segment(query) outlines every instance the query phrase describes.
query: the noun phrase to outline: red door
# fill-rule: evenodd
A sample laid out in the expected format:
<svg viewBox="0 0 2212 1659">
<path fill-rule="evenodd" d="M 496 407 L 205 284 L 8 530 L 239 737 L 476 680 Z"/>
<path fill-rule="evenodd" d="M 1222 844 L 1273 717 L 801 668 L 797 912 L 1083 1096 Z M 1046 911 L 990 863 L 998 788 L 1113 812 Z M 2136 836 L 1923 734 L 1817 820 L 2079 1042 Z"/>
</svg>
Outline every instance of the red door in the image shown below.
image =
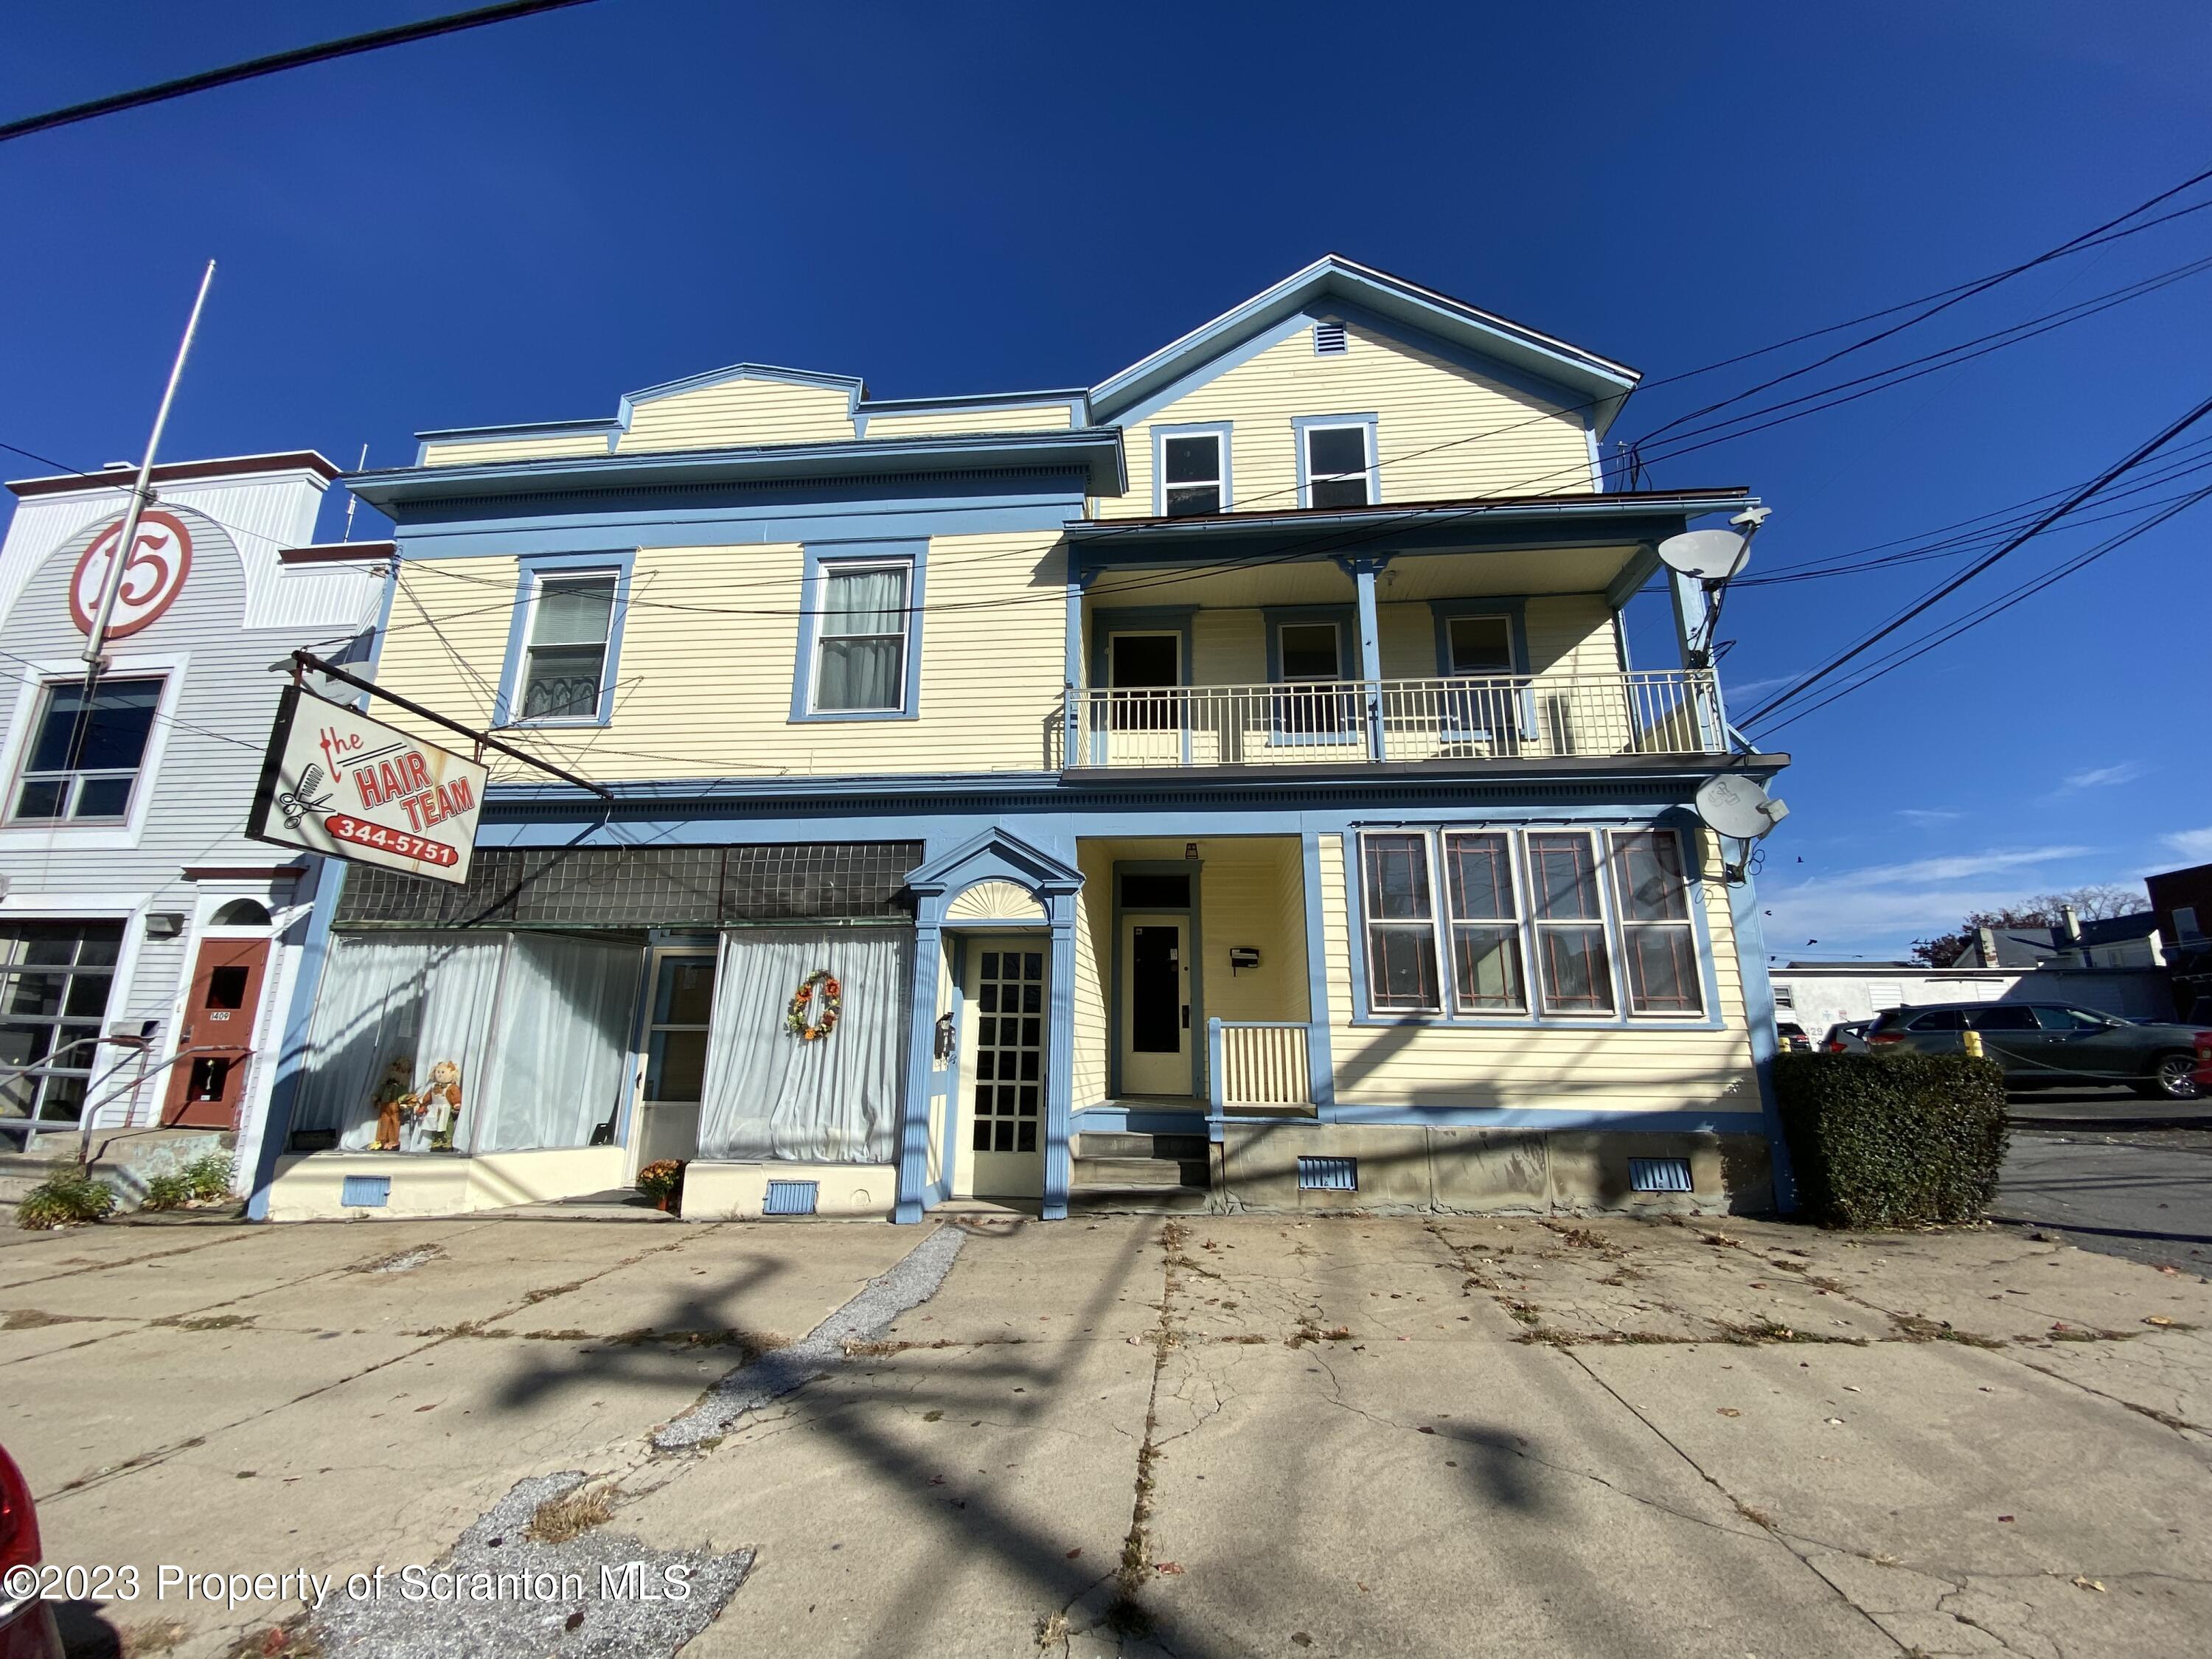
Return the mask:
<svg viewBox="0 0 2212 1659">
<path fill-rule="evenodd" d="M 267 939 L 210 939 L 201 945 L 178 1038 L 179 1058 L 171 1067 L 164 1122 L 178 1126 L 227 1129 L 234 1127 L 240 1107 L 269 950 Z"/>
</svg>

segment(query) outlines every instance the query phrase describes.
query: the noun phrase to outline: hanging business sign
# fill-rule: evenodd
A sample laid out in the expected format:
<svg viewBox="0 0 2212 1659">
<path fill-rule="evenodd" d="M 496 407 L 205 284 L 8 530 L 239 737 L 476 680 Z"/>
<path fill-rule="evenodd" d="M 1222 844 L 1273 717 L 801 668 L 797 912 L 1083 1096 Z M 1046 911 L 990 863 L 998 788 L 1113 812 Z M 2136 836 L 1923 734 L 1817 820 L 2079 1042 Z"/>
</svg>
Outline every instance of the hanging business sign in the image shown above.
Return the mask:
<svg viewBox="0 0 2212 1659">
<path fill-rule="evenodd" d="M 106 637 L 110 641 L 134 635 L 158 620 L 177 598 L 191 572 L 193 544 L 190 532 L 179 518 L 165 511 L 144 511 L 133 538 Z M 124 521 L 119 518 L 100 532 L 76 562 L 69 597 L 72 618 L 82 633 L 91 635 L 118 552 Z"/>
<path fill-rule="evenodd" d="M 458 884 L 466 879 L 488 770 L 483 765 L 361 713 L 293 686 L 283 692 L 246 832 L 253 839 Z"/>
</svg>

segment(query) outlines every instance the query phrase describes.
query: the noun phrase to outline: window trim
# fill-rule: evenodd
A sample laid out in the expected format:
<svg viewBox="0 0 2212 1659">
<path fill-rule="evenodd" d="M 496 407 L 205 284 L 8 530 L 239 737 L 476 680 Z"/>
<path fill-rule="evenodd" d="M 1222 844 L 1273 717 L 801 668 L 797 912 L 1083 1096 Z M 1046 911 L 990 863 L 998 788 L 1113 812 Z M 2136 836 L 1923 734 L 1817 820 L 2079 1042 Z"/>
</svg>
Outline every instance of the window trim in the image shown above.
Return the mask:
<svg viewBox="0 0 2212 1659">
<path fill-rule="evenodd" d="M 493 728 L 600 729 L 611 724 L 636 549 L 622 551 L 524 555 L 520 557 L 515 602 L 499 685 L 494 702 Z M 525 692 L 523 676 L 536 616 L 536 600 L 544 579 L 597 574 L 613 574 L 616 583 L 597 711 L 593 716 L 522 720 L 516 715 Z"/>
<path fill-rule="evenodd" d="M 1555 816 L 1504 814 L 1484 820 L 1454 815 L 1417 821 L 1372 820 L 1346 824 L 1340 837 L 1347 933 L 1357 947 L 1349 951 L 1352 1026 L 1445 1025 L 1473 1030 L 1534 1029 L 1712 1032 L 1733 1029 L 1722 1010 L 1707 884 L 1718 878 L 1705 836 L 1680 822 L 1610 817 L 1567 820 Z M 1521 1014 L 1458 1012 L 1455 957 L 1439 956 L 1443 1013 L 1401 1011 L 1374 1006 L 1367 972 L 1364 838 L 1370 834 L 1419 834 L 1427 836 L 1440 952 L 1448 950 L 1449 916 L 1441 858 L 1442 837 L 1454 832 L 1498 833 L 1509 836 L 1519 890 L 1524 993 L 1531 1000 L 1530 1011 Z M 1631 1013 L 1621 984 L 1623 943 L 1604 837 L 1613 830 L 1674 832 L 1685 856 L 1684 873 L 1704 1012 L 1700 1015 Z M 1534 944 L 1534 918 L 1525 836 L 1532 833 L 1577 833 L 1599 837 L 1601 902 L 1613 981 L 1614 1011 L 1604 1015 L 1545 1011 Z"/>
<path fill-rule="evenodd" d="M 1318 430 L 1358 428 L 1363 432 L 1366 462 L 1367 507 L 1381 505 L 1382 499 L 1378 454 L 1378 415 L 1368 413 L 1297 416 L 1292 420 L 1299 507 L 1311 508 L 1314 480 L 1310 469 L 1310 433 Z M 1331 479 L 1353 476 L 1349 474 L 1326 474 Z M 1326 510 L 1357 510 L 1349 507 Z"/>
<path fill-rule="evenodd" d="M 161 678 L 162 687 L 126 814 L 119 819 L 101 819 L 77 823 L 52 819 L 18 820 L 9 816 L 34 735 L 38 712 L 48 685 L 83 679 L 86 665 L 78 658 L 41 659 L 18 665 L 17 694 L 3 747 L 0 745 L 0 775 L 9 793 L 0 803 L 0 846 L 32 842 L 58 849 L 99 851 L 134 849 L 141 844 L 190 663 L 189 652 L 156 655 L 114 657 L 102 678 Z"/>
<path fill-rule="evenodd" d="M 1653 825 L 1644 828 L 1609 828 L 1604 831 L 1604 850 L 1620 883 L 1618 844 L 1623 837 L 1646 835 L 1671 837 L 1676 848 L 1683 887 L 1686 915 L 1679 921 L 1633 921 L 1616 885 L 1613 895 L 1618 912 L 1617 930 L 1620 942 L 1618 975 L 1626 1012 L 1634 1018 L 1666 1021 L 1698 1020 L 1709 1011 L 1703 1006 L 1708 999 L 1698 944 L 1696 880 L 1690 861 L 1690 849 L 1680 830 L 1670 826 Z M 1700 1007 L 1686 1010 L 1636 1010 L 1633 1006 L 1633 981 L 1630 970 L 1628 948 L 1632 929 L 1682 929 L 1689 937 Z"/>
<path fill-rule="evenodd" d="M 927 542 L 926 538 L 888 538 L 881 540 L 804 544 L 799 614 L 790 723 L 908 720 L 920 718 L 920 690 Z M 826 589 L 826 575 L 836 570 L 893 568 L 904 565 L 908 574 L 907 611 L 901 707 L 890 709 L 823 710 L 814 708 L 817 659 L 821 637 L 817 624 Z"/>
<path fill-rule="evenodd" d="M 1169 517 L 1167 507 L 1164 453 L 1166 441 L 1171 438 L 1214 436 L 1218 443 L 1220 505 L 1217 510 L 1224 514 L 1233 510 L 1232 466 L 1232 422 L 1155 424 L 1150 429 L 1152 434 L 1153 517 Z"/>
</svg>

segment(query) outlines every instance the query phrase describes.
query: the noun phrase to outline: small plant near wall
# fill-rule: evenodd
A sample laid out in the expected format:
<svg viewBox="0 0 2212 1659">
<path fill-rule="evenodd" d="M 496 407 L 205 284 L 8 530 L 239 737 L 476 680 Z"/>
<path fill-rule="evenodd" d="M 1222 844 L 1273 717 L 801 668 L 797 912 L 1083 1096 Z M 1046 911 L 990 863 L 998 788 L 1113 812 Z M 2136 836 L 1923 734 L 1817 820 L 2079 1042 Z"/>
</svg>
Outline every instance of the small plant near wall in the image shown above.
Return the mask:
<svg viewBox="0 0 2212 1659">
<path fill-rule="evenodd" d="M 16 1213 L 17 1225 L 27 1230 L 47 1230 L 98 1222 L 112 1213 L 115 1202 L 114 1192 L 81 1169 L 68 1169 L 33 1188 L 19 1203 Z"/>
<path fill-rule="evenodd" d="M 221 1203 L 231 1197 L 235 1171 L 235 1158 L 228 1152 L 210 1152 L 191 1160 L 179 1173 L 188 1185 L 190 1200 L 204 1204 Z"/>
<path fill-rule="evenodd" d="M 189 1203 L 194 1195 L 191 1182 L 185 1172 L 172 1170 L 145 1177 L 144 1191 L 140 1207 L 146 1212 L 161 1212 L 179 1209 Z"/>
<path fill-rule="evenodd" d="M 685 1165 L 681 1160 L 662 1159 L 647 1164 L 640 1170 L 635 1182 L 636 1189 L 663 1211 L 675 1212 L 678 1208 Z"/>
</svg>

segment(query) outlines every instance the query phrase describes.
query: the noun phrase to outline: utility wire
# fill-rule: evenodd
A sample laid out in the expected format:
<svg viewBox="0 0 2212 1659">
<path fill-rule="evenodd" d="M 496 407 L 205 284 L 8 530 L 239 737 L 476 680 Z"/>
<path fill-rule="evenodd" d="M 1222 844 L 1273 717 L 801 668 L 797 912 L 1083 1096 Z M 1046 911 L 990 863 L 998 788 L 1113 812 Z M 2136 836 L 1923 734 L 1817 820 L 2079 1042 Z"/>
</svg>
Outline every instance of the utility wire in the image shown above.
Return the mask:
<svg viewBox="0 0 2212 1659">
<path fill-rule="evenodd" d="M 0 124 L 0 143 L 70 125 L 300 67 L 519 19 L 586 3 L 592 0 L 507 0 L 500 3 L 276 53 Z"/>
<path fill-rule="evenodd" d="M 2212 411 L 2212 398 L 2208 398 L 2039 517 L 2033 525 L 2007 539 L 2000 547 L 1945 582 L 1887 623 L 1737 722 L 1743 728 L 1758 723 L 1830 677 L 1899 628 L 2061 520 Z"/>
</svg>

